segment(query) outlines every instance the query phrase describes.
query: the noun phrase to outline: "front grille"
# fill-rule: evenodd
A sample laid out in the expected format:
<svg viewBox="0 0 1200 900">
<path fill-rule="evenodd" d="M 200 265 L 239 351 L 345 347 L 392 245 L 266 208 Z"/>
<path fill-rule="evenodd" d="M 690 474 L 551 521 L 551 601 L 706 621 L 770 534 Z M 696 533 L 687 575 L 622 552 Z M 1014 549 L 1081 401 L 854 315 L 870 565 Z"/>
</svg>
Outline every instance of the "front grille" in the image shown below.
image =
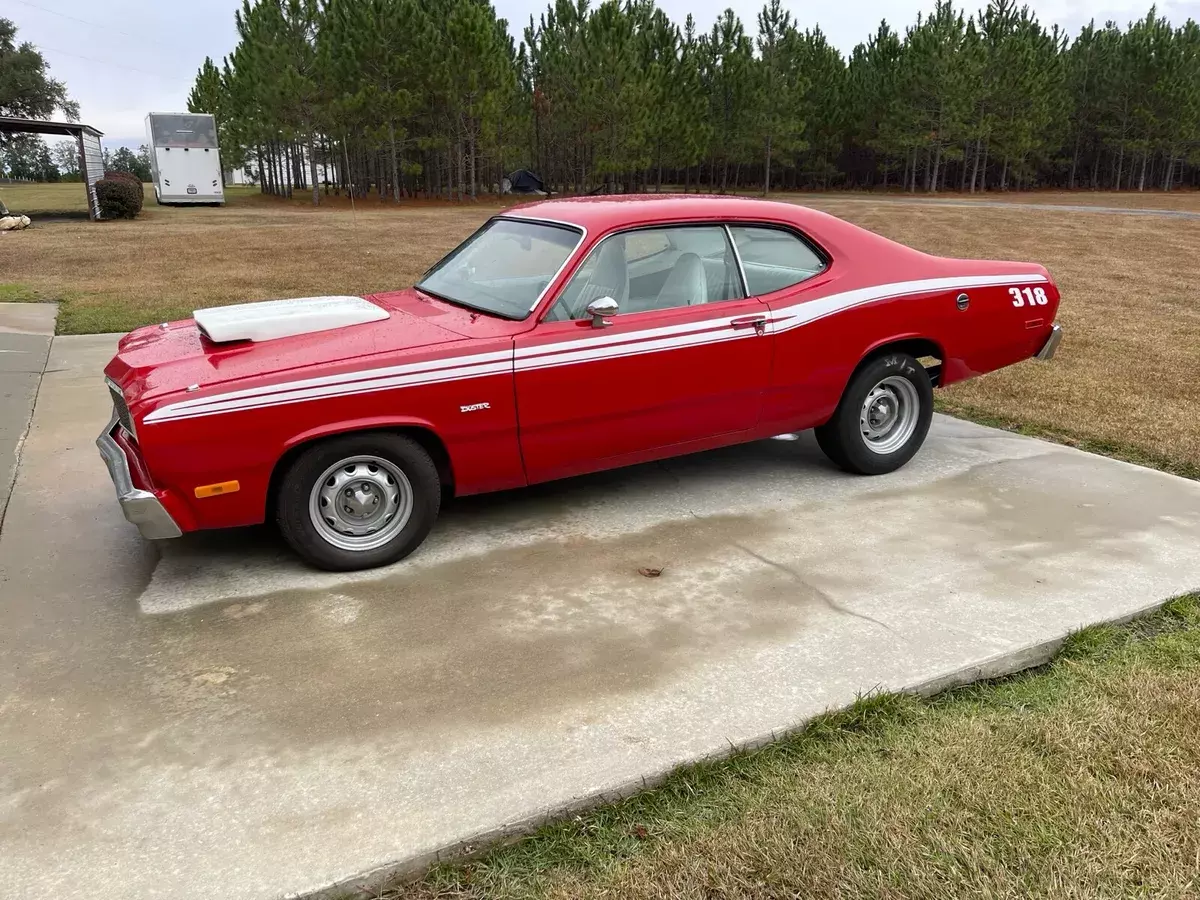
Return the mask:
<svg viewBox="0 0 1200 900">
<path fill-rule="evenodd" d="M 117 417 L 118 421 L 127 433 L 136 438 L 136 434 L 132 418 L 123 394 L 117 386 L 111 382 L 108 382 L 108 387 L 113 400 L 114 410 Z"/>
</svg>

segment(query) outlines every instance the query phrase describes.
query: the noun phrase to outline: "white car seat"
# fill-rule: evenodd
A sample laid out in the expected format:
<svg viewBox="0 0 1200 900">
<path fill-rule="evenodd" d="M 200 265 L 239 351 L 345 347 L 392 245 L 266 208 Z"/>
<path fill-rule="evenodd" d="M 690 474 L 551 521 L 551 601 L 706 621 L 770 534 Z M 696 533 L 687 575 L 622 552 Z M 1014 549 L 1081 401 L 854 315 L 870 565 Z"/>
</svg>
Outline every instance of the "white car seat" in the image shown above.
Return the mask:
<svg viewBox="0 0 1200 900">
<path fill-rule="evenodd" d="M 663 309 L 702 304 L 707 301 L 708 291 L 708 281 L 703 263 L 697 254 L 688 252 L 680 255 L 674 264 L 658 295 L 654 308 Z"/>
<path fill-rule="evenodd" d="M 607 239 L 600 248 L 595 267 L 572 304 L 572 318 L 577 319 L 585 317 L 587 304 L 604 296 L 610 296 L 621 306 L 626 302 L 629 288 L 629 281 L 623 236 Z"/>
</svg>

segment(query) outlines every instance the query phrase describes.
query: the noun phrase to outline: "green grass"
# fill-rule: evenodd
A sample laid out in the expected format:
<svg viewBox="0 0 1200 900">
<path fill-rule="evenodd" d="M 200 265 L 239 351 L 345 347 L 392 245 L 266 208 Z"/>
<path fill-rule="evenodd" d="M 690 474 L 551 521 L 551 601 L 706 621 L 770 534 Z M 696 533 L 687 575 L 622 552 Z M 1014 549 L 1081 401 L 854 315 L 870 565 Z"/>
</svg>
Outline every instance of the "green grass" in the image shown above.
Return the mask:
<svg viewBox="0 0 1200 900">
<path fill-rule="evenodd" d="M 37 302 L 42 299 L 33 289 L 21 284 L 11 283 L 0 283 L 0 302 Z"/>
<path fill-rule="evenodd" d="M 397 886 L 384 895 L 395 900 L 426 898 L 618 897 L 622 898 L 903 897 L 1180 897 L 1195 894 L 1200 880 L 1200 594 L 1174 599 L 1159 612 L 1125 625 L 1089 627 L 1070 637 L 1053 663 L 1032 672 L 958 689 L 930 700 L 898 695 L 870 695 L 844 711 L 819 717 L 798 733 L 762 749 L 682 769 L 645 793 L 539 829 L 534 835 L 469 862 L 438 866 L 417 882 Z"/>
<path fill-rule="evenodd" d="M 37 183 L 0 185 L 0 200 L 4 201 L 11 213 L 28 215 L 32 218 L 48 215 L 75 215 L 86 217 L 88 210 L 88 199 L 86 190 L 82 182 L 46 184 Z"/>
</svg>

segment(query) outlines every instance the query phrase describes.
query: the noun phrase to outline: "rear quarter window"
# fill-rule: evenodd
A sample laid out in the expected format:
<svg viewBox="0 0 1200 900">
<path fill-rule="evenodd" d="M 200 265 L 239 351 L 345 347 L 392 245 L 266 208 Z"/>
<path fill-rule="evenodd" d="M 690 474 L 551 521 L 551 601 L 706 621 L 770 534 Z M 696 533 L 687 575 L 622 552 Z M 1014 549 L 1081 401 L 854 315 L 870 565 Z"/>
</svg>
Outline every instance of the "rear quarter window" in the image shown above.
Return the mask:
<svg viewBox="0 0 1200 900">
<path fill-rule="evenodd" d="M 731 226 L 730 230 L 742 262 L 749 295 L 755 296 L 769 293 L 798 284 L 820 273 L 826 266 L 825 260 L 807 243 L 797 235 L 784 229 L 755 226 Z"/>
</svg>

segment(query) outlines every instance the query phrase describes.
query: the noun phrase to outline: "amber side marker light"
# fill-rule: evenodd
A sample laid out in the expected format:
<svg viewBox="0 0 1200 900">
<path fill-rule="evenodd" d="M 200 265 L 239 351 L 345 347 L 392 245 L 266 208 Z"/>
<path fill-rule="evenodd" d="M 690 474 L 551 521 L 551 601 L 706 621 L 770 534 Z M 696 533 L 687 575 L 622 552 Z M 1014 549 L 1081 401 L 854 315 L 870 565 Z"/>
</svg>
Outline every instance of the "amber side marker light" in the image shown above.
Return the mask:
<svg viewBox="0 0 1200 900">
<path fill-rule="evenodd" d="M 240 483 L 236 480 L 231 480 L 226 482 L 196 487 L 194 493 L 196 498 L 201 499 L 235 492 L 240 489 Z"/>
</svg>

